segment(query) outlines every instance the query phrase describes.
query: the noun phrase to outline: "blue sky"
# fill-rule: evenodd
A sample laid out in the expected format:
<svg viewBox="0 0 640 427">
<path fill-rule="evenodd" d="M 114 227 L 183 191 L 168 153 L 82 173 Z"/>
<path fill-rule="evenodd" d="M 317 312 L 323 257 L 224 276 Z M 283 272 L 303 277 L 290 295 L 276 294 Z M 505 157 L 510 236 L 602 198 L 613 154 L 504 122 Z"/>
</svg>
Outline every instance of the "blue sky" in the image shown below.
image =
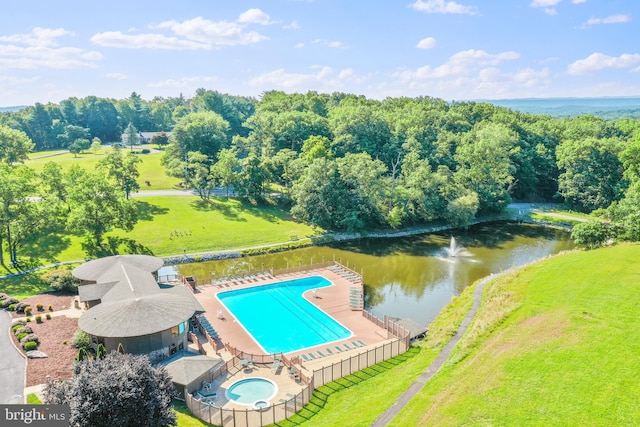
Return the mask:
<svg viewBox="0 0 640 427">
<path fill-rule="evenodd" d="M 371 98 L 430 96 L 451 100 L 562 97 L 640 96 L 640 1 L 634 0 L 293 0 L 246 1 L 198 0 L 112 0 L 107 2 L 37 0 L 32 2 L 3 2 L 0 18 L 0 106 L 27 105 L 91 95 L 121 99 L 135 91 L 147 100 L 157 96 L 192 96 L 199 87 L 235 95 L 259 96 L 267 90 L 282 90 L 289 93 L 313 90 L 324 93 L 337 91 L 364 95 Z"/>
</svg>

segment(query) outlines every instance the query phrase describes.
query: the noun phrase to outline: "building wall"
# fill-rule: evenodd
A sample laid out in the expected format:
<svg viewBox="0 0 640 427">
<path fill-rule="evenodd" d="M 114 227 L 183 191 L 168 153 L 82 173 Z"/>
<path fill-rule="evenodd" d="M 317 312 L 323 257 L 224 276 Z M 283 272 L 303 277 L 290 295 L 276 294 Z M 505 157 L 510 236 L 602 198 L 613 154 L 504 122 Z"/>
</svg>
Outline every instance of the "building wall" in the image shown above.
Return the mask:
<svg viewBox="0 0 640 427">
<path fill-rule="evenodd" d="M 181 328 L 180 325 L 173 328 L 159 332 L 151 334 L 133 337 L 122 337 L 118 338 L 104 337 L 92 337 L 92 345 L 97 348 L 98 343 L 103 343 L 107 351 L 117 351 L 119 345 L 122 345 L 124 352 L 132 354 L 148 354 L 150 358 L 159 359 L 169 356 L 175 352 L 188 347 L 187 338 L 188 326 L 188 322 L 183 322 Z"/>
</svg>

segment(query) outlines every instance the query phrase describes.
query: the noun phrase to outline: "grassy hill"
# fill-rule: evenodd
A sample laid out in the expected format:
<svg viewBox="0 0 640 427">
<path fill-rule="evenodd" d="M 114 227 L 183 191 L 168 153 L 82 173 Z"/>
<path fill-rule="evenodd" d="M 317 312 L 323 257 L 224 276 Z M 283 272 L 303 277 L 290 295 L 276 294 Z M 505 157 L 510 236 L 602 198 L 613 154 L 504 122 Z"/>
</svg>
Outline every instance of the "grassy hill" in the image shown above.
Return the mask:
<svg viewBox="0 0 640 427">
<path fill-rule="evenodd" d="M 395 426 L 420 425 L 540 425 L 621 426 L 632 425 L 640 421 L 640 341 L 638 292 L 640 288 L 640 245 L 624 245 L 594 251 L 569 254 L 551 259 L 488 285 L 485 291 L 483 304 L 473 325 L 446 366 L 419 394 L 391 424 Z"/>
</svg>

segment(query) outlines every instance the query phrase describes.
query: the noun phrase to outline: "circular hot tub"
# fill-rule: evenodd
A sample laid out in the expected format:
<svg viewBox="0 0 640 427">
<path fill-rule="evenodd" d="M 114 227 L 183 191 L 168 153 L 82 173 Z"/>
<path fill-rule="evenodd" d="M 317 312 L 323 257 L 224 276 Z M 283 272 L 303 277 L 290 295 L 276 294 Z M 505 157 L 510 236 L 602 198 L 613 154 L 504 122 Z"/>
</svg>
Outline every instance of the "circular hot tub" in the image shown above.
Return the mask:
<svg viewBox="0 0 640 427">
<path fill-rule="evenodd" d="M 238 404 L 251 406 L 257 409 L 269 406 L 269 401 L 278 393 L 278 387 L 274 382 L 266 378 L 258 377 L 242 379 L 231 384 L 225 392 L 226 398 Z"/>
<path fill-rule="evenodd" d="M 264 400 L 257 400 L 252 404 L 252 408 L 258 410 L 263 410 L 269 407 L 270 405 L 270 403 L 268 401 Z"/>
</svg>

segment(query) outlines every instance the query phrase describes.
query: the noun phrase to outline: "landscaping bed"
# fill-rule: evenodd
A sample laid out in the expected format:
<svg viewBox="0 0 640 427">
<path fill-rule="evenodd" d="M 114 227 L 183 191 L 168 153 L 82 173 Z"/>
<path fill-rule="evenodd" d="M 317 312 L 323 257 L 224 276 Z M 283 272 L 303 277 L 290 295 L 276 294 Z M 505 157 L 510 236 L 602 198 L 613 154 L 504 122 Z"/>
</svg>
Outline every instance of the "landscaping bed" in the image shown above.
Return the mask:
<svg viewBox="0 0 640 427">
<path fill-rule="evenodd" d="M 28 298 L 20 300 L 20 302 L 25 302 L 30 304 L 32 308 L 32 312 L 31 316 L 33 321 L 34 316 L 38 314 L 44 315 L 49 312 L 48 308 L 50 304 L 53 308 L 53 312 L 64 310 L 73 307 L 73 303 L 74 295 L 70 294 L 62 294 L 50 292 L 38 294 Z M 15 311 L 10 313 L 13 318 L 25 317 L 25 313 L 16 313 Z M 38 311 L 36 305 L 42 302 L 44 309 L 43 311 Z"/>
</svg>

